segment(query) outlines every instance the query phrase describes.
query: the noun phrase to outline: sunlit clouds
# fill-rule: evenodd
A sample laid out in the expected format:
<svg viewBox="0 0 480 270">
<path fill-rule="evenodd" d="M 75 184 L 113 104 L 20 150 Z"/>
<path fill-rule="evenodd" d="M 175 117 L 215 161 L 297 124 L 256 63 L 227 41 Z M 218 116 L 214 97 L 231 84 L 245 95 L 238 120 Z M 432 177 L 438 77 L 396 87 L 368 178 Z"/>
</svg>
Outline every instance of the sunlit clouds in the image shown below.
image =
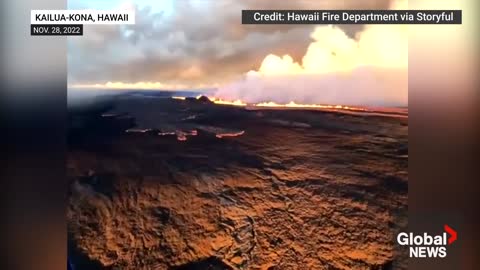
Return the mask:
<svg viewBox="0 0 480 270">
<path fill-rule="evenodd" d="M 367 26 L 353 38 L 348 36 L 340 27 L 330 26 L 317 26 L 311 34 L 312 40 L 301 62 L 295 62 L 291 56 L 287 55 L 279 56 L 270 54 L 265 57 L 259 69 L 246 72 L 244 79 L 220 87 L 217 96 L 228 99 L 239 99 L 248 102 L 261 102 L 268 101 L 285 103 L 289 102 L 355 105 L 406 106 L 408 101 L 408 27 L 404 25 L 373 25 Z M 406 1 L 399 0 L 394 3 L 394 8 L 405 8 Z"/>
</svg>

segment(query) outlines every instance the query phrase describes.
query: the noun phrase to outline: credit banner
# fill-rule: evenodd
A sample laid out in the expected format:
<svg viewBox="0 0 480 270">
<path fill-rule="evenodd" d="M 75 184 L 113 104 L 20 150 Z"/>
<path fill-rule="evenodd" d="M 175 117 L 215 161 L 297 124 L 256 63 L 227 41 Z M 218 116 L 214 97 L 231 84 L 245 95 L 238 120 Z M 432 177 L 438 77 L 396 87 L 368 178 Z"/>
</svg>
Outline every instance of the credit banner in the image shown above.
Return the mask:
<svg viewBox="0 0 480 270">
<path fill-rule="evenodd" d="M 462 24 L 462 10 L 242 10 L 242 24 Z"/>
</svg>

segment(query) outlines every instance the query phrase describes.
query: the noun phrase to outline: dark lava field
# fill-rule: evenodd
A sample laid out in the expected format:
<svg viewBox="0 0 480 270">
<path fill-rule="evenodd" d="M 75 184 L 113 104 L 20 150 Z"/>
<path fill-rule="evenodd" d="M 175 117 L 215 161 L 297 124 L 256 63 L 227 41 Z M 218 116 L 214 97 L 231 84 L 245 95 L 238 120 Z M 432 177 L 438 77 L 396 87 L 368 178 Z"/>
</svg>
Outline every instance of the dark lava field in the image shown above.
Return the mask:
<svg viewBox="0 0 480 270">
<path fill-rule="evenodd" d="M 69 257 L 76 270 L 91 269 L 251 269 L 266 270 L 311 269 L 406 269 L 405 257 L 394 249 L 395 234 L 407 226 L 408 169 L 408 118 L 310 110 L 254 109 L 213 104 L 206 99 L 179 100 L 155 96 L 127 94 L 99 100 L 70 109 L 68 169 L 69 180 L 68 209 Z"/>
</svg>

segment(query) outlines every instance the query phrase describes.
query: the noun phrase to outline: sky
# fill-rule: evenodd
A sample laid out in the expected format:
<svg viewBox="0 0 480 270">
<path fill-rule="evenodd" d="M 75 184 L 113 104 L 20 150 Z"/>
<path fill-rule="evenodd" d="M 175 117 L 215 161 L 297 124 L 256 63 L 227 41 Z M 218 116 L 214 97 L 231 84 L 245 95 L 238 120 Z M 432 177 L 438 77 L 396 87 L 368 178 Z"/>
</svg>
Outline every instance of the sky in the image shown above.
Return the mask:
<svg viewBox="0 0 480 270">
<path fill-rule="evenodd" d="M 271 53 L 281 55 L 288 54 L 300 62 L 311 40 L 310 34 L 315 26 L 303 25 L 272 25 L 268 26 L 240 25 L 241 9 L 289 8 L 296 9 L 388 8 L 389 0 L 363 0 L 277 1 L 193 0 L 154 0 L 118 1 L 70 0 L 68 4 L 69 9 L 114 9 L 123 6 L 135 7 L 137 14 L 137 23 L 133 26 L 120 26 L 86 25 L 83 37 L 69 37 L 68 47 L 69 73 L 69 85 L 80 85 L 105 84 L 109 82 L 113 85 L 142 83 L 150 87 L 165 86 L 186 86 L 192 88 L 211 85 L 217 86 L 240 77 L 246 72 L 259 68 L 265 56 Z M 349 35 L 355 35 L 363 26 L 342 26 Z"/>
</svg>

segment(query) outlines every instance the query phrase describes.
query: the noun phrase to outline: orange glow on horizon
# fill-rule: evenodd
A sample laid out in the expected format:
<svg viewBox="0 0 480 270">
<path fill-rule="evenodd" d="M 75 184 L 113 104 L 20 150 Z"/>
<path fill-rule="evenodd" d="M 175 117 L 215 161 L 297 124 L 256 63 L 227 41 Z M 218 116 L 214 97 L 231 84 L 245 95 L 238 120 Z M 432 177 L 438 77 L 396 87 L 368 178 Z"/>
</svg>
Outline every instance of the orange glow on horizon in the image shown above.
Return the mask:
<svg viewBox="0 0 480 270">
<path fill-rule="evenodd" d="M 237 106 L 247 106 L 247 103 L 244 102 L 240 100 L 230 101 L 224 100 L 219 98 L 211 97 L 213 98 L 209 97 L 207 98 L 211 99 L 209 100 L 216 104 L 226 105 Z"/>
<path fill-rule="evenodd" d="M 257 103 L 252 103 L 250 104 L 240 100 L 230 101 L 219 98 L 213 97 L 207 97 L 212 103 L 222 105 L 236 106 L 245 107 L 249 106 L 250 107 L 259 107 L 282 108 L 296 108 L 303 109 L 301 108 L 326 109 L 360 111 L 364 111 L 366 112 L 370 110 L 365 108 L 341 105 L 313 104 L 307 104 L 297 103 L 293 101 L 283 104 L 270 101 Z M 187 99 L 184 97 L 180 97 L 172 96 L 173 99 L 183 100 Z M 196 98 L 198 100 L 203 96 L 199 94 Z"/>
</svg>

